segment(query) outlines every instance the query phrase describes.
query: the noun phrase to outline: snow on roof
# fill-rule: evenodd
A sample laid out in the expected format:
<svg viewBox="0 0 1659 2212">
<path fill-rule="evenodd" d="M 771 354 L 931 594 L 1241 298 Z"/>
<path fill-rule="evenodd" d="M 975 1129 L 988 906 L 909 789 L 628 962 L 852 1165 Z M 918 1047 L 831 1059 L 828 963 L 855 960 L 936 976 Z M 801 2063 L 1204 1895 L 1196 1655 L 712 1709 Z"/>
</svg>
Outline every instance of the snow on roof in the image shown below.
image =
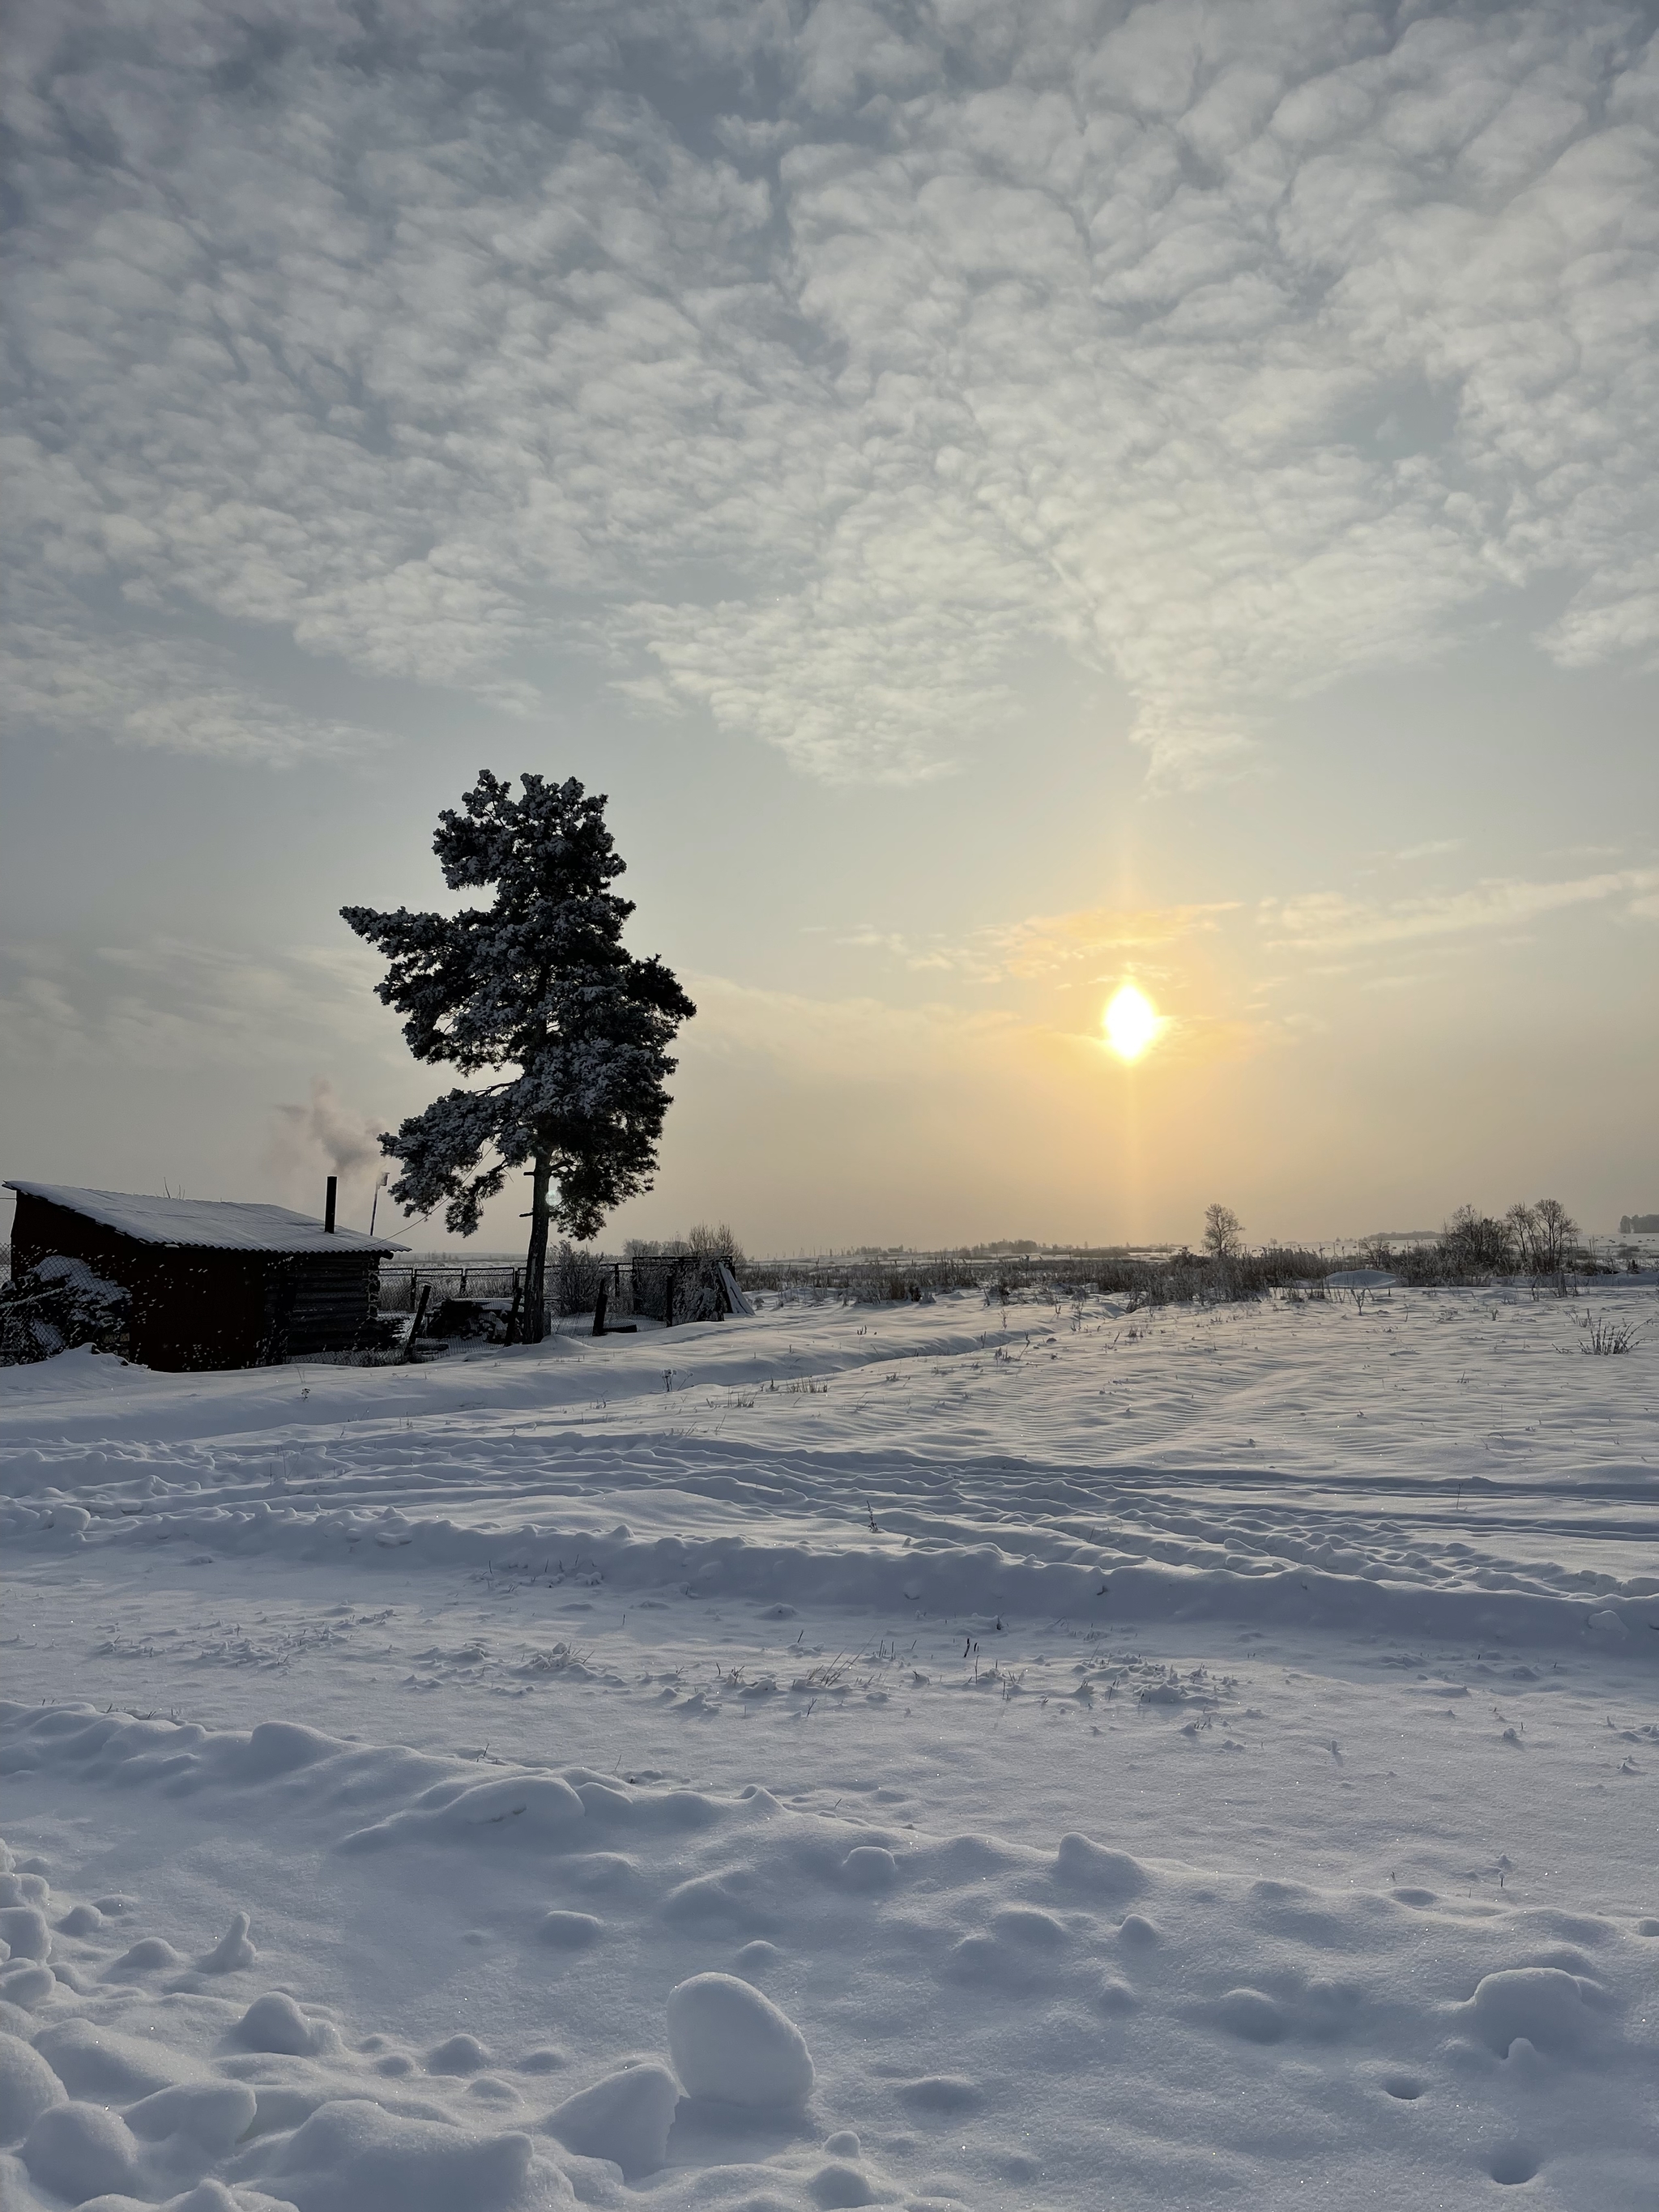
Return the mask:
<svg viewBox="0 0 1659 2212">
<path fill-rule="evenodd" d="M 253 1202 L 176 1199 L 9 1180 L 3 1185 L 19 1194 L 61 1206 L 116 1231 L 147 1243 L 270 1253 L 337 1253 L 343 1249 L 386 1255 L 408 1249 L 403 1245 L 345 1230 L 327 1232 L 319 1220 L 278 1206 Z"/>
</svg>

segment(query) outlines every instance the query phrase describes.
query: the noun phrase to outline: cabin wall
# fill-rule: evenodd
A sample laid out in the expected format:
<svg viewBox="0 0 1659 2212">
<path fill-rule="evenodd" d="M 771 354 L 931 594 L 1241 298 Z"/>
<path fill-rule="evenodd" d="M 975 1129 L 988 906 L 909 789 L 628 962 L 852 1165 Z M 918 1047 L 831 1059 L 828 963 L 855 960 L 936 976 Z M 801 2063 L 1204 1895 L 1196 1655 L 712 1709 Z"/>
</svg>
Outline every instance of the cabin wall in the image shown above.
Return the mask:
<svg viewBox="0 0 1659 2212">
<path fill-rule="evenodd" d="M 164 1371 L 240 1368 L 276 1363 L 288 1357 L 353 1348 L 359 1342 L 377 1304 L 378 1261 L 368 1255 L 242 1252 L 153 1244 L 126 1236 L 53 1202 L 19 1194 L 13 1233 L 14 1279 L 53 1252 L 81 1258 L 100 1275 L 125 1287 L 131 1298 L 130 1354 L 141 1364 Z"/>
<path fill-rule="evenodd" d="M 378 1264 L 369 1258 L 301 1254 L 284 1261 L 277 1309 L 286 1357 L 301 1357 L 324 1352 L 350 1349 L 360 1341 L 377 1305 Z"/>
<path fill-rule="evenodd" d="M 280 1339 L 270 1328 L 264 1283 L 271 1261 L 267 1255 L 188 1248 L 138 1247 L 149 1256 L 142 1307 L 136 1297 L 132 1355 L 148 1366 L 168 1371 L 238 1368 L 270 1364 L 281 1358 Z"/>
<path fill-rule="evenodd" d="M 82 1259 L 105 1279 L 128 1285 L 128 1274 L 121 1270 L 147 1248 L 68 1208 L 32 1195 L 17 1194 L 12 1237 L 12 1276 L 17 1281 L 43 1259 L 57 1252 Z"/>
</svg>

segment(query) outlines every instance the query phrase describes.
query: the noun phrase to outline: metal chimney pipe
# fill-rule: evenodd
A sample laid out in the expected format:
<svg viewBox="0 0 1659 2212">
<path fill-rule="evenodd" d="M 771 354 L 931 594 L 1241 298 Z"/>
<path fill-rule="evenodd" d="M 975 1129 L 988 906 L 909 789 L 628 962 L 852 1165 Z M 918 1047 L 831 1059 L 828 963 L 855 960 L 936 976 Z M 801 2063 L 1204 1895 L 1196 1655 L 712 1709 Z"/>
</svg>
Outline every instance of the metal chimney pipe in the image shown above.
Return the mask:
<svg viewBox="0 0 1659 2212">
<path fill-rule="evenodd" d="M 337 1187 L 337 1176 L 331 1174 L 326 1180 L 325 1206 L 324 1226 L 325 1233 L 335 1233 Z"/>
</svg>

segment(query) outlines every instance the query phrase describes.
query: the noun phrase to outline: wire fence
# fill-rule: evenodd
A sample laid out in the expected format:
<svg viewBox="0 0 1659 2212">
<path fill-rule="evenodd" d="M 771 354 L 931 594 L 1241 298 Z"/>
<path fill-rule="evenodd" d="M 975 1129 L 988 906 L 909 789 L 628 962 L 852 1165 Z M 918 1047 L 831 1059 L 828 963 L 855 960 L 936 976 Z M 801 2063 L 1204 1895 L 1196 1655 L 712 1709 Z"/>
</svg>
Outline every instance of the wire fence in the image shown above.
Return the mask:
<svg viewBox="0 0 1659 2212">
<path fill-rule="evenodd" d="M 608 1323 L 646 1317 L 672 1327 L 678 1322 L 713 1318 L 730 1309 L 731 1300 L 721 1274 L 722 1255 L 692 1252 L 612 1255 L 559 1244 L 546 1255 L 545 1297 L 548 1320 L 594 1313 L 603 1299 Z M 520 1310 L 526 1276 L 525 1266 L 488 1255 L 464 1264 L 417 1259 L 407 1264 L 381 1267 L 378 1310 L 382 1317 L 421 1316 L 423 1330 L 444 1334 L 447 1324 L 523 1329 Z"/>
<path fill-rule="evenodd" d="M 515 1288 L 522 1285 L 522 1266 L 488 1261 L 461 1266 L 438 1265 L 382 1266 L 380 1275 L 380 1312 L 385 1316 L 412 1314 L 416 1309 L 422 1286 L 428 1291 L 428 1305 L 447 1299 L 511 1300 Z"/>
<path fill-rule="evenodd" d="M 1080 1250 L 969 1256 L 956 1253 L 834 1255 L 757 1261 L 737 1257 L 732 1269 L 740 1289 L 847 1304 L 919 1303 L 954 1291 L 978 1291 L 994 1301 L 1019 1296 L 1099 1291 L 1127 1292 L 1155 1302 L 1257 1295 L 1271 1286 L 1319 1278 L 1344 1256 L 1334 1249 L 1276 1251 L 1218 1263 L 1169 1247 L 1111 1252 Z M 611 1320 L 642 1316 L 673 1323 L 719 1310 L 706 1256 L 689 1253 L 618 1256 L 562 1247 L 548 1255 L 547 1300 L 550 1319 L 592 1312 L 602 1288 Z M 424 1295 L 429 1320 L 449 1301 L 516 1305 L 522 1294 L 523 1268 L 493 1255 L 464 1265 L 440 1258 L 381 1267 L 380 1310 L 386 1317 L 415 1314 Z"/>
</svg>

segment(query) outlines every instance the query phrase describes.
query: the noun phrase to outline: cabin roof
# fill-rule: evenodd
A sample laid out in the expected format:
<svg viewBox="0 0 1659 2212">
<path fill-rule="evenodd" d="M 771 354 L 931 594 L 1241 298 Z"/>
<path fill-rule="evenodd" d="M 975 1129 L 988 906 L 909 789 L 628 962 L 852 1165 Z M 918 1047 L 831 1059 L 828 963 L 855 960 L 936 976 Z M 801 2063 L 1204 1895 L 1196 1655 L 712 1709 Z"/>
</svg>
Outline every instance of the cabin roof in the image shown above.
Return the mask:
<svg viewBox="0 0 1659 2212">
<path fill-rule="evenodd" d="M 160 1246 L 190 1247 L 252 1253 L 384 1255 L 408 1249 L 404 1245 L 344 1230 L 328 1232 L 319 1220 L 277 1206 L 255 1202 L 178 1199 L 9 1180 L 3 1185 L 20 1194 L 57 1205 L 135 1240 Z"/>
</svg>

